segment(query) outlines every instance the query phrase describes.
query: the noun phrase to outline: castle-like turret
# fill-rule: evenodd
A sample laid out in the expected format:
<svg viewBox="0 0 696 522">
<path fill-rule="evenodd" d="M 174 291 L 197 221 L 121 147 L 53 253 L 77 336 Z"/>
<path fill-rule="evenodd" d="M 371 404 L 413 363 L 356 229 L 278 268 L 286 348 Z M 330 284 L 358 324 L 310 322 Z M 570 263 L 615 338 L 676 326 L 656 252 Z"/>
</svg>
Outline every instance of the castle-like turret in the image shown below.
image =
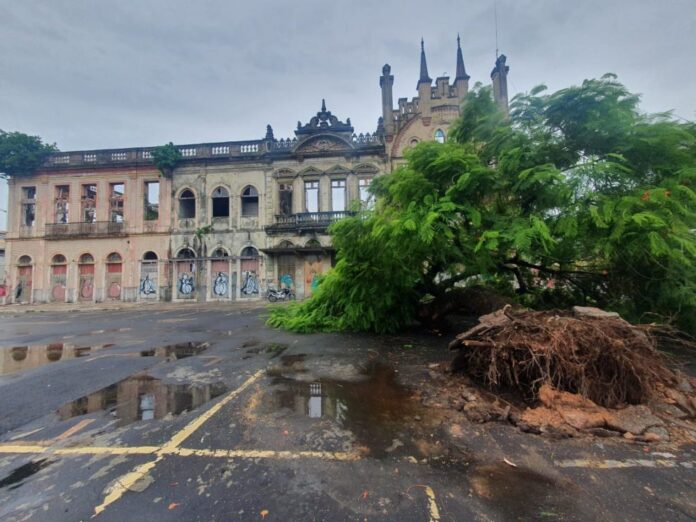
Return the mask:
<svg viewBox="0 0 696 522">
<path fill-rule="evenodd" d="M 495 100 L 507 116 L 509 114 L 508 101 L 508 94 L 507 77 L 509 70 L 509 66 L 506 65 L 506 56 L 503 54 L 496 58 L 495 66 L 491 72 L 491 76 L 494 98 Z"/>
</svg>

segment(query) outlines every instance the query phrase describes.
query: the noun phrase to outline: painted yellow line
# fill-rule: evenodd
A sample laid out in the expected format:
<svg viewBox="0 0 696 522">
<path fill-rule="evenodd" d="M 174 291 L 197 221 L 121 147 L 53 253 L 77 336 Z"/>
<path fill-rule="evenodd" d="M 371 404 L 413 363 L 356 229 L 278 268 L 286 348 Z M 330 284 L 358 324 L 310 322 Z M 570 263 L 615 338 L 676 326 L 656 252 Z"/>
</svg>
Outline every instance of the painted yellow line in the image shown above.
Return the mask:
<svg viewBox="0 0 696 522">
<path fill-rule="evenodd" d="M 162 448 L 162 452 L 167 452 L 179 446 L 208 420 L 227 404 L 234 399 L 263 375 L 264 370 L 259 370 L 248 379 L 240 386 L 226 395 L 223 399 L 218 402 L 198 417 L 193 420 L 173 436 Z"/>
<path fill-rule="evenodd" d="M 162 460 L 167 453 L 172 453 L 191 435 L 223 407 L 239 395 L 248 387 L 262 376 L 264 370 L 259 370 L 240 386 L 229 393 L 221 400 L 190 422 L 173 436 L 169 441 L 156 451 L 157 459 L 138 466 L 115 482 L 114 486 L 108 490 L 103 502 L 95 508 L 92 518 L 96 517 L 110 505 L 120 499 L 124 493 L 156 466 L 158 462 Z"/>
<path fill-rule="evenodd" d="M 138 466 L 128 473 L 115 480 L 115 482 L 108 488 L 103 502 L 94 508 L 94 513 L 91 518 L 98 516 L 101 513 L 110 505 L 118 500 L 131 488 L 148 473 L 162 460 L 163 456 L 158 456 L 156 459 L 145 463 Z"/>
<path fill-rule="evenodd" d="M 307 451 L 286 451 L 264 450 L 227 450 L 176 448 L 162 453 L 183 456 L 195 456 L 225 458 L 251 458 L 288 460 L 310 458 L 341 461 L 354 461 L 359 460 L 363 457 L 358 453 L 343 452 Z"/>
<path fill-rule="evenodd" d="M 94 447 L 79 447 L 50 449 L 46 452 L 61 455 L 131 455 L 156 454 L 160 448 L 156 446 L 112 447 L 102 447 L 96 446 Z"/>
<path fill-rule="evenodd" d="M 438 522 L 441 520 L 439 510 L 435 500 L 435 495 L 433 489 L 429 486 L 425 486 L 425 492 L 428 497 L 429 507 L 429 522 Z"/>
<path fill-rule="evenodd" d="M 97 419 L 92 418 L 90 419 L 84 419 L 79 422 L 53 439 L 56 441 L 61 441 L 66 439 L 85 428 Z"/>
<path fill-rule="evenodd" d="M 682 467 L 691 468 L 696 467 L 696 461 L 678 462 L 674 460 L 660 459 L 637 459 L 615 460 L 573 459 L 553 462 L 556 466 L 566 468 L 583 468 L 606 469 L 617 469 L 638 467 L 655 468 L 671 468 Z"/>
<path fill-rule="evenodd" d="M 15 453 L 19 454 L 30 453 L 44 453 L 49 449 L 45 446 L 24 444 L 4 444 L 0 446 L 0 453 Z"/>
</svg>

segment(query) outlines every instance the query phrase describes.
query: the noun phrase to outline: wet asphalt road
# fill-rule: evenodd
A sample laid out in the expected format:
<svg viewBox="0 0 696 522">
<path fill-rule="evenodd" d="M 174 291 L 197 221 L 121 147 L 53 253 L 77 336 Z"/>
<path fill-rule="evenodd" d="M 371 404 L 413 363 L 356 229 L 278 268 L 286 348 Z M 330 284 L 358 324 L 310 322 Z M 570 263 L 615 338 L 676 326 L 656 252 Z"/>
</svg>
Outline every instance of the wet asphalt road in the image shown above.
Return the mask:
<svg viewBox="0 0 696 522">
<path fill-rule="evenodd" d="M 176 308 L 167 306 L 136 310 L 0 315 L 0 520 L 88 520 L 97 512 L 96 520 L 381 520 L 404 521 L 455 520 L 694 520 L 696 516 L 696 451 L 692 448 L 629 445 L 617 440 L 552 440 L 521 433 L 506 424 L 458 425 L 456 430 L 441 416 L 423 407 L 407 385 L 428 378 L 427 363 L 447 360 L 443 340 L 412 336 L 374 338 L 357 335 L 293 335 L 263 326 L 263 308 L 234 305 L 219 307 L 189 305 Z"/>
</svg>

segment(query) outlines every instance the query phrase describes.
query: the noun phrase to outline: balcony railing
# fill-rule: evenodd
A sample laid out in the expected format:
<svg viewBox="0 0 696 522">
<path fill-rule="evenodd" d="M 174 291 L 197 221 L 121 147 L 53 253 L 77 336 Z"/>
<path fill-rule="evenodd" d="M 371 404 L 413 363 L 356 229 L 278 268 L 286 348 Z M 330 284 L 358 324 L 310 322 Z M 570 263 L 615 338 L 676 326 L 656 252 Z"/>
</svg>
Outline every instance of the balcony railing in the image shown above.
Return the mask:
<svg viewBox="0 0 696 522">
<path fill-rule="evenodd" d="M 337 221 L 346 217 L 352 216 L 355 213 L 348 211 L 330 211 L 326 212 L 310 212 L 287 215 L 275 215 L 274 224 L 266 226 L 266 231 L 269 235 L 292 232 L 301 234 L 305 232 L 320 232 L 325 230 L 328 226 Z"/>
<path fill-rule="evenodd" d="M 125 235 L 125 223 L 107 222 L 84 222 L 47 224 L 45 235 L 46 239 L 59 239 L 73 237 L 103 237 Z"/>
</svg>

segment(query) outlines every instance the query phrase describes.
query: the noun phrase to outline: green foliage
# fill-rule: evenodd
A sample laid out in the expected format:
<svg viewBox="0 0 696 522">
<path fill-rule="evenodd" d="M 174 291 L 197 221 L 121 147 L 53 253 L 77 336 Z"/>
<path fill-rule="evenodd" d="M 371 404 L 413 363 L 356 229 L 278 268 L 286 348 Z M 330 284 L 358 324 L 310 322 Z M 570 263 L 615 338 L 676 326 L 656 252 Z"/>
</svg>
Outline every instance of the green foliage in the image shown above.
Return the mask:
<svg viewBox="0 0 696 522">
<path fill-rule="evenodd" d="M 154 164 L 164 177 L 171 177 L 174 170 L 182 158 L 181 152 L 179 150 L 171 141 L 168 144 L 156 147 L 151 152 Z"/>
<path fill-rule="evenodd" d="M 314 297 L 304 302 L 272 311 L 269 323 L 299 331 L 331 330 L 394 331 L 411 323 L 424 299 L 445 299 L 456 286 L 478 284 L 506 290 L 515 286 L 520 302 L 542 308 L 589 303 L 618 311 L 631 320 L 668 320 L 693 333 L 696 328 L 696 124 L 675 122 L 668 114 L 648 115 L 638 112 L 638 99 L 611 75 L 549 94 L 543 86 L 513 99 L 508 120 L 492 100 L 490 88 L 478 87 L 469 94 L 447 143 L 421 143 L 407 154 L 407 165 L 374 181 L 372 189 L 378 198 L 374 212 L 364 213 L 334 225 L 331 230 L 338 255 L 338 265 L 326 275 Z"/>
<path fill-rule="evenodd" d="M 0 130 L 0 177 L 13 177 L 30 176 L 43 164 L 51 153 L 59 151 L 54 144 L 44 144 L 39 136 L 31 136 L 18 132 L 7 132 Z"/>
</svg>

